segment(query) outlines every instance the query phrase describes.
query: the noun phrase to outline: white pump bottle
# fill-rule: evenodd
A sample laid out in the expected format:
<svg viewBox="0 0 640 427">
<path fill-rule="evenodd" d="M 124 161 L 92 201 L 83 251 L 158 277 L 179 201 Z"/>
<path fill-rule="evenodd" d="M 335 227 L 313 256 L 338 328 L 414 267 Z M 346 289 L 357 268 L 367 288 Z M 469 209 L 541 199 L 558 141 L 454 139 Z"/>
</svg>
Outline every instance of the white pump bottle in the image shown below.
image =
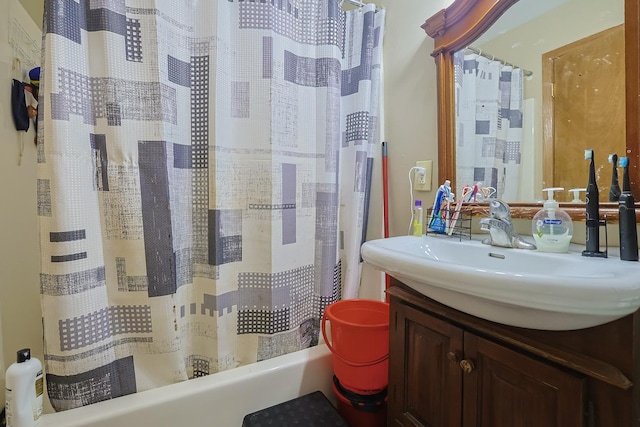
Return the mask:
<svg viewBox="0 0 640 427">
<path fill-rule="evenodd" d="M 532 221 L 532 232 L 538 251 L 544 252 L 567 253 L 573 234 L 573 227 L 571 217 L 563 210 L 559 208 L 559 203 L 553 197 L 554 191 L 561 191 L 565 188 L 556 187 L 543 189 L 547 192 L 548 198 L 544 203 L 543 208 L 534 217 Z"/>
</svg>

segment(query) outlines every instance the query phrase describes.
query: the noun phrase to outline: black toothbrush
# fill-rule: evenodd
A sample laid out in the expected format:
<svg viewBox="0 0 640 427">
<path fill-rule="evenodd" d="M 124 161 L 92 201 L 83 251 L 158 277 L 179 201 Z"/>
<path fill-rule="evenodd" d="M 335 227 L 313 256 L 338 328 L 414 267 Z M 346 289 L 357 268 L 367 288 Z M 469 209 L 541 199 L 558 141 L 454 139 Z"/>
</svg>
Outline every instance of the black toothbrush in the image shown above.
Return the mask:
<svg viewBox="0 0 640 427">
<path fill-rule="evenodd" d="M 616 154 L 610 154 L 608 158 L 609 162 L 612 164 L 612 177 L 611 184 L 609 192 L 609 202 L 618 202 L 621 194 L 621 190 L 619 184 L 617 167 L 618 157 Z"/>
<path fill-rule="evenodd" d="M 619 227 L 620 249 L 620 259 L 627 261 L 638 261 L 638 250 L 636 220 L 635 207 L 634 208 L 635 201 L 630 189 L 630 182 L 628 170 L 628 158 L 623 156 L 620 160 L 620 166 L 623 167 L 623 189 L 619 199 Z"/>
<path fill-rule="evenodd" d="M 589 180 L 586 189 L 586 248 L 582 253 L 583 256 L 598 257 L 607 257 L 607 253 L 600 251 L 599 238 L 599 229 L 600 225 L 599 214 L 599 191 L 596 183 L 594 157 L 594 151 L 590 149 L 585 150 L 585 159 L 590 160 L 589 175 Z"/>
</svg>

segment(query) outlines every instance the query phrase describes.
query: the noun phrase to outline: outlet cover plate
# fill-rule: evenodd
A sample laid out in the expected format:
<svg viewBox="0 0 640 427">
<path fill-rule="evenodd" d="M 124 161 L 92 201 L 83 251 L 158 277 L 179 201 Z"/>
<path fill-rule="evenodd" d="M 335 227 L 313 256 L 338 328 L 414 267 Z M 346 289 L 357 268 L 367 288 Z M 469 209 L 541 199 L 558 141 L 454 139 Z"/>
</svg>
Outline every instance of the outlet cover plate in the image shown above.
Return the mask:
<svg viewBox="0 0 640 427">
<path fill-rule="evenodd" d="M 421 181 L 420 177 L 416 172 L 414 175 L 414 189 L 417 191 L 431 191 L 432 183 L 432 172 L 433 160 L 426 160 L 422 161 L 416 161 L 416 167 L 421 167 L 425 169 L 424 180 Z"/>
</svg>

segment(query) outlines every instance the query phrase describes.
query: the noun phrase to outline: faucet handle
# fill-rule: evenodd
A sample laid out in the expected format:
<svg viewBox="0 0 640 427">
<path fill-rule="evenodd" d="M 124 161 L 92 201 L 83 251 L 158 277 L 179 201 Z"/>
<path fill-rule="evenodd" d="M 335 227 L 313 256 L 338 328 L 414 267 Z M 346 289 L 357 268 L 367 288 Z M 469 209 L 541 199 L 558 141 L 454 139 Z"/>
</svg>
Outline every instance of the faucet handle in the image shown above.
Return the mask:
<svg viewBox="0 0 640 427">
<path fill-rule="evenodd" d="M 490 217 L 506 221 L 511 222 L 510 208 L 508 204 L 503 201 L 498 199 L 494 199 L 489 202 L 490 208 Z"/>
</svg>

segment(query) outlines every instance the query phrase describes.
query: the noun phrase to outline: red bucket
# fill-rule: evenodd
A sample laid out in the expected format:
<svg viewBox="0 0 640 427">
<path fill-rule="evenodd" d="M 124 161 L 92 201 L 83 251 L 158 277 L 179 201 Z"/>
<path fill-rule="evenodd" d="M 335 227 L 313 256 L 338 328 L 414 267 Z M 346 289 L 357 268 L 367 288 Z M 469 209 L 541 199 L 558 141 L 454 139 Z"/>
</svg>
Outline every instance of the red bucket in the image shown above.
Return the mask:
<svg viewBox="0 0 640 427">
<path fill-rule="evenodd" d="M 333 370 L 344 388 L 360 394 L 373 394 L 383 389 L 388 385 L 389 313 L 389 303 L 374 300 L 352 299 L 339 301 L 329 305 L 325 309 L 321 323 L 321 327 L 324 339 L 332 354 Z M 330 322 L 331 343 L 327 336 L 326 327 L 326 321 Z"/>
</svg>

